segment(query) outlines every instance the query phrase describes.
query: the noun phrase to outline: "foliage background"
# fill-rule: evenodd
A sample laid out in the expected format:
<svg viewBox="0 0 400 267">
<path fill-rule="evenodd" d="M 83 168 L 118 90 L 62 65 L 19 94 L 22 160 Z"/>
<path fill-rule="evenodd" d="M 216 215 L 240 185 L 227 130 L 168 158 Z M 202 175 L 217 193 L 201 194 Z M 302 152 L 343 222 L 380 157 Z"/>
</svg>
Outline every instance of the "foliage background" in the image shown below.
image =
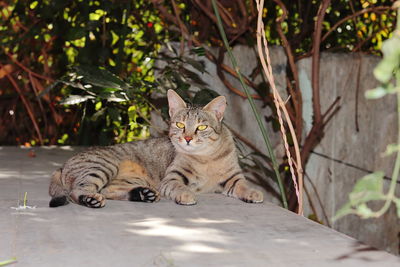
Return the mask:
<svg viewBox="0 0 400 267">
<path fill-rule="evenodd" d="M 155 59 L 166 59 L 159 53 L 162 46 L 171 41 L 182 41 L 184 29 L 181 25 L 173 25 L 168 15 L 179 19 L 192 37 L 183 45 L 193 47 L 223 46 L 212 17 L 209 1 L 31 1 L 1 1 L 0 24 L 0 102 L 0 143 L 4 145 L 39 144 L 65 144 L 82 145 L 105 144 L 128 141 L 149 135 L 147 123 L 150 93 L 157 88 L 153 65 Z M 321 41 L 321 50 L 378 53 L 382 40 L 386 39 L 394 26 L 394 13 L 388 9 L 393 1 L 348 1 L 340 0 L 329 6 L 324 19 L 322 33 L 330 33 Z M 295 60 L 311 54 L 315 18 L 322 1 L 268 1 L 264 10 L 264 22 L 269 43 L 282 45 L 279 26 L 288 41 Z M 110 94 L 104 93 L 100 85 L 91 89 L 94 98 L 61 101 L 72 95 L 87 95 L 82 89 L 69 86 L 51 86 L 59 79 L 66 80 L 65 76 L 71 66 L 78 65 L 99 66 L 119 76 L 142 93 L 134 99 L 132 97 L 110 100 Z M 255 45 L 255 4 L 251 1 L 219 1 L 231 45 L 240 44 Z M 163 73 L 183 90 L 190 86 L 175 67 L 171 67 Z M 262 84 L 254 86 L 262 99 L 268 103 L 268 87 Z M 186 55 L 186 59 L 180 58 L 179 52 L 172 65 L 190 63 L 190 55 Z M 283 15 L 283 7 L 287 9 L 287 18 L 278 26 L 276 20 Z"/>
</svg>

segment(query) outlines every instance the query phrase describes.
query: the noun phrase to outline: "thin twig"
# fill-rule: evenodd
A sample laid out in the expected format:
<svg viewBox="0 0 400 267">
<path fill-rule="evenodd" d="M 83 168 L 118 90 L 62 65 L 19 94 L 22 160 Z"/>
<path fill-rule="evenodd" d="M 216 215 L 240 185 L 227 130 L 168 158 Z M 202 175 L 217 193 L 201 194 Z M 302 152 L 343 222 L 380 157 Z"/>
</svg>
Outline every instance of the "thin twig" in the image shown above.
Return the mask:
<svg viewBox="0 0 400 267">
<path fill-rule="evenodd" d="M 323 215 L 328 227 L 331 227 L 330 222 L 323 204 L 317 189 L 311 178 L 309 176 L 306 171 L 304 173 L 306 178 L 310 184 L 313 189 L 314 192 L 318 202 L 321 208 Z"/>
<path fill-rule="evenodd" d="M 314 122 L 315 124 L 319 124 L 322 122 L 322 118 L 320 102 L 319 78 L 319 73 L 320 69 L 319 65 L 320 57 L 320 47 L 321 41 L 322 25 L 325 15 L 325 13 L 330 4 L 331 0 L 323 0 L 318 12 L 317 16 L 317 20 L 315 24 L 314 34 L 313 39 L 313 44 L 312 67 L 312 90 L 313 100 Z"/>
<path fill-rule="evenodd" d="M 6 51 L 4 47 L 3 50 L 8 57 L 17 65 L 27 72 L 36 77 L 41 79 L 46 80 L 52 83 L 54 80 L 52 78 L 41 75 L 31 70 L 25 66 L 17 60 L 14 57 L 14 56 Z"/>
<path fill-rule="evenodd" d="M 184 52 L 184 41 L 185 39 L 184 34 L 183 23 L 180 18 L 180 11 L 177 6 L 175 2 L 175 0 L 171 0 L 172 4 L 175 15 L 178 22 L 178 25 L 180 29 L 182 35 L 180 43 L 180 56 L 182 56 Z"/>
<path fill-rule="evenodd" d="M 355 94 L 355 111 L 354 115 L 356 132 L 359 132 L 360 129 L 359 128 L 358 113 L 359 99 L 360 83 L 362 66 L 362 58 L 360 54 L 358 52 L 358 66 L 356 83 Z"/>
<path fill-rule="evenodd" d="M 34 127 L 36 132 L 37 133 L 40 144 L 43 145 L 43 139 L 38 125 L 34 114 L 32 108 L 27 100 L 24 95 L 22 91 L 15 80 L 10 74 L 6 74 L 6 76 L 13 86 L 19 95 L 24 105 L 25 109 L 26 109 Z M 0 67 L 3 68 L 3 66 L 0 62 Z"/>
</svg>

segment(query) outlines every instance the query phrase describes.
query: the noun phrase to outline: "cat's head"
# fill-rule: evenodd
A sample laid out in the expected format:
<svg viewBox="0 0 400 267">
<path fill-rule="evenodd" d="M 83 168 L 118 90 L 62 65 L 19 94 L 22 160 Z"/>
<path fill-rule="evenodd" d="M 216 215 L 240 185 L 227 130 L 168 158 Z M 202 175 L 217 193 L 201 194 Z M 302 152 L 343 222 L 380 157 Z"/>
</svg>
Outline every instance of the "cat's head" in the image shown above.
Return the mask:
<svg viewBox="0 0 400 267">
<path fill-rule="evenodd" d="M 167 94 L 169 106 L 169 112 L 171 120 L 169 135 L 172 142 L 178 151 L 189 154 L 200 155 L 205 155 L 213 151 L 213 145 L 215 146 L 220 140 L 222 125 L 221 123 L 226 106 L 226 100 L 224 96 L 219 96 L 215 98 L 204 107 L 189 107 L 179 95 L 174 90 L 168 90 Z"/>
</svg>

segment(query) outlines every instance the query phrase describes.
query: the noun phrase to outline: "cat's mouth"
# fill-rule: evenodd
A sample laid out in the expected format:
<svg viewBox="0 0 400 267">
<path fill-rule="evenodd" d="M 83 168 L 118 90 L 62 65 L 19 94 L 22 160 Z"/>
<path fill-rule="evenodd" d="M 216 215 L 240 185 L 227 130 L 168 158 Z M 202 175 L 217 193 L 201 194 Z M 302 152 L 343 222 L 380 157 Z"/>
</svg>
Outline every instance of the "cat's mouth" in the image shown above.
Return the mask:
<svg viewBox="0 0 400 267">
<path fill-rule="evenodd" d="M 184 140 L 178 142 L 178 146 L 183 152 L 187 152 L 191 153 L 198 152 L 200 149 L 201 151 L 201 145 L 199 145 L 193 142 L 193 140 L 189 142 L 187 142 Z"/>
<path fill-rule="evenodd" d="M 194 144 L 192 143 L 194 142 L 180 142 L 180 146 L 185 149 L 188 150 L 194 150 L 197 146 Z"/>
</svg>

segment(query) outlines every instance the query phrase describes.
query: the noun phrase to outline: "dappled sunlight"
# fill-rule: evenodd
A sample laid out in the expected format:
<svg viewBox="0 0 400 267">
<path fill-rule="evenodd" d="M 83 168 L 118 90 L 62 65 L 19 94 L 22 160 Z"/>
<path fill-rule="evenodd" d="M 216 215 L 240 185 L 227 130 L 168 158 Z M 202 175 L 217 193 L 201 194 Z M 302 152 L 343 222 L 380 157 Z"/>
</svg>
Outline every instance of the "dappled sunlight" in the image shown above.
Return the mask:
<svg viewBox="0 0 400 267">
<path fill-rule="evenodd" d="M 183 251 L 191 252 L 206 253 L 219 253 L 228 252 L 226 251 L 228 250 L 224 249 L 213 247 L 198 243 L 188 243 L 190 244 L 185 244 L 177 248 Z"/>
<path fill-rule="evenodd" d="M 229 238 L 225 236 L 220 231 L 215 229 L 202 227 L 200 228 L 193 228 L 193 225 L 190 226 L 191 228 L 184 226 L 178 226 L 169 224 L 171 221 L 161 218 L 150 218 L 145 221 L 130 223 L 128 225 L 145 229 L 129 229 L 126 231 L 133 233 L 142 235 L 153 236 L 160 236 L 167 237 L 178 240 L 189 241 L 204 241 L 220 243 L 227 243 Z"/>
<path fill-rule="evenodd" d="M 219 220 L 215 220 L 204 218 L 197 218 L 195 219 L 187 219 L 187 221 L 192 223 L 207 224 L 214 224 L 231 223 L 238 223 L 238 221 L 227 219 Z"/>
<path fill-rule="evenodd" d="M 0 179 L 6 179 L 12 177 L 20 176 L 20 172 L 19 171 L 5 170 L 2 168 L 0 168 Z"/>
<path fill-rule="evenodd" d="M 273 241 L 273 242 L 284 245 L 285 244 L 296 244 L 298 246 L 310 246 L 310 243 L 305 241 L 299 240 L 289 239 L 279 238 L 275 238 L 271 240 Z"/>
<path fill-rule="evenodd" d="M 149 218 L 145 220 L 128 223 L 130 227 L 127 231 L 133 234 L 144 236 L 169 239 L 176 242 L 173 242 L 174 246 L 167 248 L 171 251 L 175 252 L 175 256 L 179 256 L 186 257 L 183 252 L 200 253 L 228 253 L 229 251 L 225 248 L 233 241 L 227 232 L 210 227 L 206 227 L 204 224 L 228 223 L 236 222 L 232 220 L 211 220 L 203 218 L 190 219 L 183 221 L 177 221 L 161 218 Z M 195 226 L 196 223 L 202 225 L 199 227 Z"/>
</svg>

